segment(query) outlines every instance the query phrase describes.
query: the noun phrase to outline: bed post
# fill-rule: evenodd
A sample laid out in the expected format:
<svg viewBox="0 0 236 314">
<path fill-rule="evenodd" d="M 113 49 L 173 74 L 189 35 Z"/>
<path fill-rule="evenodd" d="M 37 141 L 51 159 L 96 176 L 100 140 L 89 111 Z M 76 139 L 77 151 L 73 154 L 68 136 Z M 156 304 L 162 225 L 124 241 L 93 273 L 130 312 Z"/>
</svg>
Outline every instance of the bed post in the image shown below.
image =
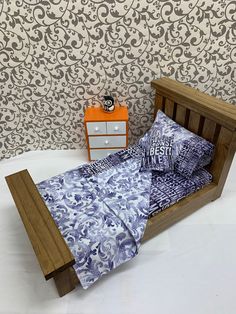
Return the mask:
<svg viewBox="0 0 236 314">
<path fill-rule="evenodd" d="M 213 200 L 214 200 L 220 197 L 222 193 L 226 180 L 229 170 L 233 160 L 236 148 L 236 131 L 231 131 L 227 129 L 222 127 L 216 144 L 215 151 L 215 156 L 211 165 L 209 169 L 213 176 L 213 180 L 217 185 L 217 189 Z"/>
<path fill-rule="evenodd" d="M 60 297 L 64 296 L 66 294 L 75 289 L 75 287 L 79 284 L 79 280 L 77 276 L 73 267 L 70 267 L 55 275 L 54 280 L 54 281 Z"/>
</svg>

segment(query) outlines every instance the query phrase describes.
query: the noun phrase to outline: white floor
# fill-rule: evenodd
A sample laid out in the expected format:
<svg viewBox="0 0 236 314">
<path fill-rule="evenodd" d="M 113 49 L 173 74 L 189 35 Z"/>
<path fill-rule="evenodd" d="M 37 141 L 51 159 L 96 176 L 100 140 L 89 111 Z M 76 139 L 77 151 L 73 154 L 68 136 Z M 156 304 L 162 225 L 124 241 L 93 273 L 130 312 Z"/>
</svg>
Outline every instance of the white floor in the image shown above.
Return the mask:
<svg viewBox="0 0 236 314">
<path fill-rule="evenodd" d="M 53 280 L 46 282 L 43 277 L 21 221 L 5 182 L 4 177 L 17 171 L 27 168 L 36 182 L 75 167 L 87 160 L 86 151 L 41 151 L 26 153 L 15 158 L 0 162 L 0 209 L 1 213 L 0 226 L 1 247 L 0 252 L 0 313 L 4 314 L 11 313 L 49 313 L 110 314 L 130 314 L 149 313 L 172 314 L 236 314 L 236 187 L 235 183 L 236 173 L 236 159 L 231 169 L 222 197 L 218 200 L 206 206 L 147 243 L 143 245 L 139 255 L 134 259 L 101 280 L 87 291 L 79 288 L 62 298 L 58 298 Z"/>
</svg>

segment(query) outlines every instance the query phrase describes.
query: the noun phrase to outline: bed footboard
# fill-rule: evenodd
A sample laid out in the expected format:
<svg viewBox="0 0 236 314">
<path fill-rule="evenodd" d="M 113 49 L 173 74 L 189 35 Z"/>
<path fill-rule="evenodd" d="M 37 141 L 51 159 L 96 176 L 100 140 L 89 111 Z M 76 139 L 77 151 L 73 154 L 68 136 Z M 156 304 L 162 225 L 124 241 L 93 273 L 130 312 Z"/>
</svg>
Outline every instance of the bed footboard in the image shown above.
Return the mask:
<svg viewBox="0 0 236 314">
<path fill-rule="evenodd" d="M 43 273 L 46 280 L 54 278 L 60 296 L 62 296 L 75 288 L 79 281 L 72 266 L 75 262 L 74 257 L 70 251 L 55 223 L 49 211 L 41 197 L 30 175 L 27 170 L 24 170 L 8 176 L 7 175 L 6 180 L 28 235 Z"/>
</svg>

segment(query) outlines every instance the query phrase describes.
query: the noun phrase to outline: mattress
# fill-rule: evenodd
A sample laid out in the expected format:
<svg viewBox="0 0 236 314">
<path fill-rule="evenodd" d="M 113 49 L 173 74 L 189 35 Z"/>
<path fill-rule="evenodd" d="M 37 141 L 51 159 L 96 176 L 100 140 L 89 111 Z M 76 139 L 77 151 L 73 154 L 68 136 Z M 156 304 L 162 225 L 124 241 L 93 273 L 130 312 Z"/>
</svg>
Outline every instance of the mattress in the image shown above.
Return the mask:
<svg viewBox="0 0 236 314">
<path fill-rule="evenodd" d="M 58 227 L 75 258 L 75 270 L 84 289 L 88 288 L 99 278 L 137 255 L 145 229 L 148 218 L 154 215 L 183 198 L 211 182 L 212 176 L 203 168 L 195 172 L 192 177 L 187 179 L 173 172 L 164 173 L 149 171 L 141 172 L 140 167 L 142 152 L 141 146 L 136 145 L 89 164 L 83 165 L 37 184 L 38 189 Z"/>
</svg>

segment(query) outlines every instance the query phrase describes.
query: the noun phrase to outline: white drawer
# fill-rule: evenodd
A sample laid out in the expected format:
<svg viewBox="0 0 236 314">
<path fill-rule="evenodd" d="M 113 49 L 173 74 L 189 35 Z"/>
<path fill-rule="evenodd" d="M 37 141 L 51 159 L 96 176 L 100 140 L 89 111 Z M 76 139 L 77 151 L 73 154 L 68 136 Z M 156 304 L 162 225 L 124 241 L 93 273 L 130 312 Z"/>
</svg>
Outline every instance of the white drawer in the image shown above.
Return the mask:
<svg viewBox="0 0 236 314">
<path fill-rule="evenodd" d="M 99 159 L 104 158 L 122 149 L 91 149 L 90 152 L 90 158 L 91 160 L 95 160 Z"/>
<path fill-rule="evenodd" d="M 103 148 L 120 147 L 126 147 L 126 136 L 90 136 L 89 139 L 89 144 L 90 148 Z"/>
<path fill-rule="evenodd" d="M 95 135 L 106 134 L 106 122 L 87 122 L 87 127 L 88 135 Z"/>
<path fill-rule="evenodd" d="M 107 134 L 126 134 L 126 122 L 124 121 L 115 121 L 111 122 L 107 122 Z"/>
</svg>

